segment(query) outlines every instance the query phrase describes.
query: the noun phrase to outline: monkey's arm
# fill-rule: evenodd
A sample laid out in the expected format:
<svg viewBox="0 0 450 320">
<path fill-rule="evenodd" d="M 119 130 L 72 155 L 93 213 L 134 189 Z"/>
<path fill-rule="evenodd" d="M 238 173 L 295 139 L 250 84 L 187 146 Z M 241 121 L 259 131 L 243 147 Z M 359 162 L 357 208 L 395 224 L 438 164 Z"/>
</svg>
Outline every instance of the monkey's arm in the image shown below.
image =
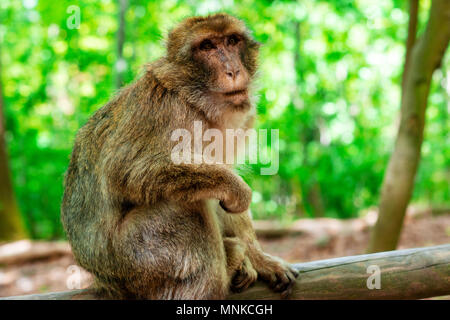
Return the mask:
<svg viewBox="0 0 450 320">
<path fill-rule="evenodd" d="M 238 213 L 246 211 L 250 205 L 252 192 L 248 185 L 240 177 L 224 166 L 204 164 L 196 165 L 192 164 L 176 165 L 173 164 L 166 167 L 158 173 L 159 175 L 158 179 L 166 187 L 163 193 L 164 198 L 181 202 L 191 202 L 211 198 L 220 200 L 220 204 L 227 212 Z"/>
<path fill-rule="evenodd" d="M 225 210 L 232 213 L 239 213 L 247 210 L 251 201 L 251 190 L 245 182 L 240 177 L 224 166 L 205 164 L 181 164 L 177 165 L 163 159 L 158 159 L 145 157 L 137 160 L 120 161 L 114 160 L 114 162 L 106 166 L 111 188 L 131 201 L 138 204 L 142 203 L 151 204 L 161 200 L 165 200 L 186 203 L 193 202 L 204 199 L 218 199 Z M 125 163 L 129 165 L 120 165 Z"/>
</svg>

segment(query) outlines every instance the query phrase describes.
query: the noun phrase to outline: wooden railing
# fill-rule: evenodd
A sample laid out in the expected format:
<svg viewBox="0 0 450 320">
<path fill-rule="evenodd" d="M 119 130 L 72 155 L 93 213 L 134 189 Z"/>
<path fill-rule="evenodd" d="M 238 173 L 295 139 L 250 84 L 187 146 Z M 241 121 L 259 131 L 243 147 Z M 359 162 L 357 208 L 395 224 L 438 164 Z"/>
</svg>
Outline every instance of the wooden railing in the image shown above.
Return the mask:
<svg viewBox="0 0 450 320">
<path fill-rule="evenodd" d="M 417 299 L 450 295 L 450 244 L 438 246 L 394 251 L 330 259 L 305 263 L 293 264 L 300 273 L 289 299 Z M 84 300 L 99 299 L 93 289 L 83 289 L 70 291 L 10 297 L 0 299 L 27 300 Z M 229 299 L 280 299 L 279 294 L 273 292 L 263 283 L 257 282 L 254 286 L 243 292 L 230 294 Z"/>
</svg>

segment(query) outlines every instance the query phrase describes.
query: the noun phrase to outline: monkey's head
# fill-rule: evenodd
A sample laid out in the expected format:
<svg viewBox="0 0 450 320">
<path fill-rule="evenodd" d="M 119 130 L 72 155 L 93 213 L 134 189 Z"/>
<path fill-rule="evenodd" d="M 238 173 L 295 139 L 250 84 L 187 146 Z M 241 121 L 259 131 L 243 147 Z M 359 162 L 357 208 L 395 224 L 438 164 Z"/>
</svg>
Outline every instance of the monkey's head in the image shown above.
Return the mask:
<svg viewBox="0 0 450 320">
<path fill-rule="evenodd" d="M 250 33 L 242 21 L 227 14 L 217 14 L 205 17 L 195 17 L 186 19 L 170 32 L 167 43 L 167 55 L 164 62 L 165 66 L 160 65 L 157 75 L 167 86 L 184 93 L 189 102 L 193 103 L 205 109 L 214 109 L 227 107 L 244 108 L 249 107 L 249 86 L 255 74 L 257 67 L 257 60 L 259 44 L 251 37 Z"/>
</svg>

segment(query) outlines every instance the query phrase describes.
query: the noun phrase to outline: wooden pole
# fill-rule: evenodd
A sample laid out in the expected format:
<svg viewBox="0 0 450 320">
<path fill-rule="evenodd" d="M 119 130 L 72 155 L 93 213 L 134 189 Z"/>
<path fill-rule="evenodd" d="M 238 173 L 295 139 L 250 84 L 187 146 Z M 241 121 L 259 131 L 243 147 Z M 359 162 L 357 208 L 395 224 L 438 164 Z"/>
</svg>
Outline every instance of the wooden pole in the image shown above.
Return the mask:
<svg viewBox="0 0 450 320">
<path fill-rule="evenodd" d="M 292 290 L 291 299 L 418 299 L 446 295 L 450 295 L 450 244 L 438 246 L 377 253 L 294 264 L 295 268 L 300 272 L 297 282 Z M 92 300 L 99 299 L 92 289 L 70 291 L 3 298 L 13 300 Z M 256 300 L 261 299 L 280 299 L 279 294 L 273 292 L 263 283 L 259 282 L 244 292 L 231 294 L 228 299 Z M 379 270 L 379 289 L 376 288 L 377 282 L 377 270 Z"/>
</svg>

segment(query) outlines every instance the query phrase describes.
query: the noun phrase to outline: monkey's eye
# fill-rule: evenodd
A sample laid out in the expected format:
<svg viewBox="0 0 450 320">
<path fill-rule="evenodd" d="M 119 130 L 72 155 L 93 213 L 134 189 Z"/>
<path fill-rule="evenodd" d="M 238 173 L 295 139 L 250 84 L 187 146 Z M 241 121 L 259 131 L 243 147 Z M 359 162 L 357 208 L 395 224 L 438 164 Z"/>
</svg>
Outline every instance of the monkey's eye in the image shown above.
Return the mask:
<svg viewBox="0 0 450 320">
<path fill-rule="evenodd" d="M 207 39 L 201 42 L 199 47 L 201 51 L 202 50 L 207 51 L 213 49 L 214 47 L 214 45 L 211 40 Z"/>
<path fill-rule="evenodd" d="M 228 44 L 233 46 L 237 44 L 240 40 L 238 36 L 236 35 L 231 35 L 228 39 Z"/>
</svg>

